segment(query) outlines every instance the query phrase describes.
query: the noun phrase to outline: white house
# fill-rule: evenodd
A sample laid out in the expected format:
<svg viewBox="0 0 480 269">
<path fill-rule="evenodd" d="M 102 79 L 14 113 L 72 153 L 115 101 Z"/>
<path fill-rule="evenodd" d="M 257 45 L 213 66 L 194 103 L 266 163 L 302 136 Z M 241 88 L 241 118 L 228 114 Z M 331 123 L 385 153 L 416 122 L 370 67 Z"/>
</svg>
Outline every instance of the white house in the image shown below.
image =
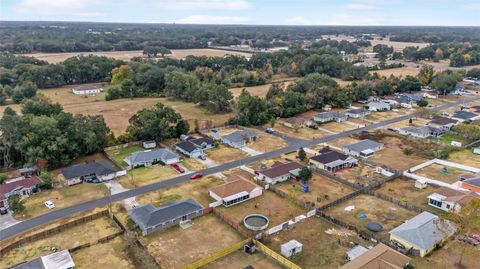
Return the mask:
<svg viewBox="0 0 480 269">
<path fill-rule="evenodd" d="M 450 188 L 445 187 L 441 187 L 435 191 L 435 192 L 428 196 L 428 204 L 433 207 L 438 208 L 444 211 L 449 212 L 449 211 L 460 212 L 461 206 L 467 204 L 473 200 L 480 199 L 480 195 L 470 191 L 455 190 Z"/>
<path fill-rule="evenodd" d="M 219 203 L 226 207 L 228 207 L 248 200 L 263 195 L 262 188 L 251 182 L 247 180 L 240 178 L 233 177 L 225 183 L 214 187 L 209 190 L 209 195 Z"/>
<path fill-rule="evenodd" d="M 368 110 L 373 111 L 386 111 L 391 109 L 391 108 L 390 104 L 383 102 L 371 102 L 367 104 L 368 108 Z"/>
<path fill-rule="evenodd" d="M 263 171 L 259 171 L 256 179 L 264 181 L 269 184 L 274 184 L 288 180 L 294 176 L 291 172 L 297 171 L 305 166 L 296 162 L 292 162 L 286 163 L 276 162 L 271 168 Z"/>
<path fill-rule="evenodd" d="M 92 85 L 82 85 L 72 89 L 72 92 L 77 95 L 81 95 L 96 94 L 97 94 L 104 90 L 101 87 Z"/>
<path fill-rule="evenodd" d="M 379 143 L 372 140 L 367 139 L 344 146 L 342 149 L 345 154 L 351 155 L 355 157 L 362 157 L 366 158 L 372 156 L 375 152 L 380 150 L 384 148 L 384 144 Z"/>
<path fill-rule="evenodd" d="M 149 140 L 151 141 L 146 141 L 142 142 L 142 144 L 143 148 L 147 149 L 151 149 L 156 147 L 156 141 L 154 140 Z"/>
</svg>

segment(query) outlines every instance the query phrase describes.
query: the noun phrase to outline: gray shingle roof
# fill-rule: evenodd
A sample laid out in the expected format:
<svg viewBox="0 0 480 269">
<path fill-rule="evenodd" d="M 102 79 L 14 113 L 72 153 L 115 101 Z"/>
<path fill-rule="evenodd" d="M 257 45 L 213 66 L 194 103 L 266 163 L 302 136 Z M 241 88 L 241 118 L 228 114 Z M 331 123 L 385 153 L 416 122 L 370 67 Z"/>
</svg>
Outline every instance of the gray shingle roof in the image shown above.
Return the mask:
<svg viewBox="0 0 480 269">
<path fill-rule="evenodd" d="M 153 205 L 149 204 L 131 209 L 130 214 L 132 218 L 141 228 L 146 229 L 152 227 L 170 220 L 174 220 L 178 218 L 195 212 L 203 209 L 204 207 L 193 199 L 187 199 L 177 202 L 171 203 L 162 207 L 156 208 Z"/>
<path fill-rule="evenodd" d="M 439 221 L 439 217 L 426 211 L 421 213 L 390 231 L 389 233 L 409 242 L 422 249 L 428 249 L 447 237 L 453 234 L 455 230 L 455 226 L 447 220 L 443 221 Z"/>
<path fill-rule="evenodd" d="M 183 141 L 185 142 L 181 142 L 174 145 L 179 148 L 180 148 L 185 151 L 189 153 L 190 153 L 198 149 L 198 147 L 189 141 Z"/>
<path fill-rule="evenodd" d="M 457 118 L 465 120 L 469 120 L 473 118 L 477 117 L 477 115 L 471 112 L 465 111 L 455 111 L 453 115 L 454 118 Z"/>
<path fill-rule="evenodd" d="M 156 159 L 167 160 L 176 158 L 180 157 L 175 153 L 167 149 L 163 148 L 159 149 L 158 149 L 147 151 L 141 151 L 135 152 L 131 155 L 128 157 L 130 161 L 130 163 L 137 163 L 148 162 L 152 161 Z"/>
<path fill-rule="evenodd" d="M 251 139 L 254 137 L 258 137 L 258 136 L 254 131 L 247 129 L 246 130 L 242 130 L 236 131 L 232 133 L 222 136 L 222 139 L 230 141 L 235 143 L 236 142 L 240 142 L 242 141 L 247 137 Z"/>
<path fill-rule="evenodd" d="M 214 140 L 210 138 L 202 137 L 201 138 L 197 138 L 189 139 L 188 141 L 198 146 L 202 146 L 203 142 L 204 143 L 208 145 L 214 144 Z"/>
<path fill-rule="evenodd" d="M 311 158 L 313 160 L 319 162 L 323 164 L 327 164 L 338 160 L 345 161 L 348 157 L 348 156 L 339 152 L 335 151 L 330 151 L 325 153 L 317 155 Z"/>
<path fill-rule="evenodd" d="M 430 135 L 432 131 L 439 131 L 435 128 L 426 126 L 419 126 L 413 127 L 414 126 L 410 127 L 405 127 L 401 129 L 407 132 L 414 133 L 422 135 Z"/>
<path fill-rule="evenodd" d="M 358 152 L 361 152 L 368 149 L 374 149 L 378 147 L 382 147 L 384 145 L 382 144 L 377 142 L 369 139 L 365 139 L 358 142 L 357 142 L 344 146 L 344 148 Z"/>
<path fill-rule="evenodd" d="M 369 111 L 363 108 L 358 108 L 360 109 L 351 109 L 347 111 L 346 112 L 350 114 L 359 114 L 370 113 Z"/>
<path fill-rule="evenodd" d="M 326 112 L 322 112 L 314 116 L 316 118 L 324 119 L 337 118 L 344 118 L 345 116 L 346 115 L 333 111 L 328 111 Z"/>
<path fill-rule="evenodd" d="M 66 168 L 62 169 L 62 173 L 66 179 L 68 179 L 94 174 L 98 176 L 102 176 L 107 175 L 113 173 L 117 171 L 114 166 L 104 159 L 99 161 L 94 161 L 81 164 L 76 164 Z"/>
</svg>

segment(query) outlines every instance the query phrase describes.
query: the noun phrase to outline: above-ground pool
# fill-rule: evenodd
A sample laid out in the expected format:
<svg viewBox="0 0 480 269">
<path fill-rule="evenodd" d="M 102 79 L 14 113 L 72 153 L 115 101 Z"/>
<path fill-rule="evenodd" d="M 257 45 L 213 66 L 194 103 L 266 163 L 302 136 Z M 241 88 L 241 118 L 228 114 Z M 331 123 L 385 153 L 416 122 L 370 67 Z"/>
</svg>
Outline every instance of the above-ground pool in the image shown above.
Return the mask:
<svg viewBox="0 0 480 269">
<path fill-rule="evenodd" d="M 250 214 L 252 215 L 247 215 L 244 219 L 244 223 L 245 227 L 249 229 L 254 231 L 258 231 L 263 230 L 267 228 L 269 224 L 269 220 L 266 216 L 258 214 Z"/>
</svg>

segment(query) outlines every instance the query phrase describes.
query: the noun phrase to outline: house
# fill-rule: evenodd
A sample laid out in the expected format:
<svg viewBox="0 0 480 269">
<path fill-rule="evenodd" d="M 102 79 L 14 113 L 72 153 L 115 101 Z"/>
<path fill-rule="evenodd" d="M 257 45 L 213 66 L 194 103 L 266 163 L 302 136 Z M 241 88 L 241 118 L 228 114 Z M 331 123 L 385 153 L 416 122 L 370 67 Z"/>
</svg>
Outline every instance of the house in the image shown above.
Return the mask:
<svg viewBox="0 0 480 269">
<path fill-rule="evenodd" d="M 246 144 L 253 141 L 259 137 L 254 131 L 247 129 L 243 130 L 240 130 L 220 137 L 220 140 L 224 143 L 232 147 L 236 148 L 240 148 L 246 146 Z"/>
<path fill-rule="evenodd" d="M 429 205 L 447 212 L 451 211 L 455 212 L 459 212 L 462 206 L 467 204 L 476 199 L 480 199 L 480 195 L 474 192 L 470 191 L 455 190 L 450 188 L 445 187 L 441 187 L 433 193 L 427 197 Z"/>
<path fill-rule="evenodd" d="M 287 118 L 283 124 L 285 126 L 291 128 L 299 128 L 311 125 L 312 123 L 311 121 L 306 119 L 302 117 L 290 117 L 292 118 Z"/>
<path fill-rule="evenodd" d="M 440 129 L 443 131 L 447 131 L 451 129 L 454 125 L 458 124 L 458 120 L 453 119 L 445 117 L 437 116 L 438 117 L 434 117 L 428 124 L 429 126 Z"/>
<path fill-rule="evenodd" d="M 301 252 L 303 247 L 303 244 L 302 244 L 296 240 L 290 240 L 290 241 L 281 245 L 281 255 L 287 258 L 291 257 L 292 256 Z"/>
<path fill-rule="evenodd" d="M 116 177 L 125 175 L 127 170 L 122 170 L 118 171 L 112 164 L 105 160 L 101 160 L 99 161 L 91 161 L 81 164 L 76 164 L 66 168 L 62 169 L 62 173 L 65 178 L 68 185 L 72 185 L 77 184 L 84 182 L 92 182 L 96 183 L 105 181 L 110 180 Z"/>
<path fill-rule="evenodd" d="M 130 216 L 143 233 L 143 235 L 147 235 L 157 231 L 165 229 L 184 222 L 187 222 L 196 217 L 203 215 L 203 206 L 193 199 L 187 199 L 177 202 L 173 202 L 161 207 L 156 208 L 151 204 L 134 208 L 129 211 Z"/>
<path fill-rule="evenodd" d="M 34 165 L 36 166 L 26 166 L 22 168 L 18 169 L 19 175 L 25 177 L 38 176 L 39 174 L 39 170 L 38 166 Z"/>
<path fill-rule="evenodd" d="M 185 141 L 183 142 L 182 142 L 175 144 L 175 147 L 177 151 L 191 158 L 199 157 L 204 155 L 204 152 L 202 148 L 196 146 L 192 143 L 189 141 Z"/>
<path fill-rule="evenodd" d="M 402 93 L 398 95 L 400 99 L 401 98 L 408 100 L 412 103 L 414 103 L 420 101 L 424 99 L 423 95 L 420 92 L 420 94 Z"/>
<path fill-rule="evenodd" d="M 351 109 L 346 111 L 346 116 L 353 118 L 362 118 L 372 113 L 368 110 L 363 108 L 358 108 L 360 109 Z"/>
<path fill-rule="evenodd" d="M 209 191 L 209 195 L 218 202 L 227 207 L 237 204 L 262 195 L 262 188 L 251 182 L 242 178 L 235 178 L 237 179 L 232 179 L 223 184 L 213 187 Z"/>
<path fill-rule="evenodd" d="M 351 261 L 355 259 L 364 253 L 368 251 L 368 249 L 360 245 L 357 245 L 346 252 L 346 259 L 347 261 Z"/>
<path fill-rule="evenodd" d="M 124 159 L 127 164 L 133 168 L 141 166 L 147 167 L 152 165 L 156 163 L 171 164 L 176 163 L 180 161 L 180 156 L 173 152 L 169 150 L 164 148 L 159 149 L 143 151 L 139 151 L 135 152 L 128 157 Z"/>
<path fill-rule="evenodd" d="M 369 112 L 370 111 L 384 111 L 391 110 L 391 108 L 390 104 L 383 102 L 371 102 L 367 104 Z"/>
<path fill-rule="evenodd" d="M 476 105 L 478 106 L 473 106 L 466 110 L 473 113 L 474 113 L 478 115 L 480 115 L 480 106 Z"/>
<path fill-rule="evenodd" d="M 395 244 L 407 250 L 412 249 L 417 252 L 418 252 L 419 256 L 423 257 L 434 249 L 437 245 L 445 240 L 452 235 L 453 235 L 456 229 L 454 225 L 447 220 L 441 221 L 438 216 L 426 211 L 425 211 L 406 221 L 389 232 L 391 241 Z"/>
<path fill-rule="evenodd" d="M 152 140 L 148 141 L 146 141 L 142 142 L 142 144 L 143 148 L 147 149 L 151 149 L 156 147 L 156 141 Z"/>
<path fill-rule="evenodd" d="M 214 147 L 215 147 L 215 142 L 213 139 L 206 137 L 196 138 L 190 137 L 190 138 L 186 140 L 188 141 L 197 147 L 203 149 L 203 150 L 210 149 Z"/>
<path fill-rule="evenodd" d="M 471 177 L 467 179 L 461 180 L 459 185 L 461 186 L 459 187 L 466 189 L 480 194 L 480 176 L 479 174 L 475 174 L 477 175 Z"/>
<path fill-rule="evenodd" d="M 355 157 L 362 157 L 366 158 L 372 156 L 375 152 L 380 150 L 384 148 L 384 144 L 379 143 L 372 140 L 367 139 L 344 146 L 342 149 L 345 154 L 351 155 Z"/>
<path fill-rule="evenodd" d="M 8 209 L 8 197 L 12 195 L 19 195 L 21 200 L 33 194 L 38 184 L 42 182 L 35 176 L 28 178 L 21 177 L 13 180 L 8 181 L 3 184 L 0 184 L 0 208 L 4 207 Z"/>
<path fill-rule="evenodd" d="M 82 85 L 72 89 L 72 92 L 77 95 L 78 95 L 97 94 L 104 90 L 98 86 L 90 85 Z"/>
<path fill-rule="evenodd" d="M 349 168 L 358 165 L 358 160 L 348 155 L 332 150 L 325 146 L 319 153 L 319 154 L 309 159 L 309 163 L 316 167 L 320 169 L 326 170 L 330 172 L 334 172 L 341 169 L 345 168 Z"/>
<path fill-rule="evenodd" d="M 322 112 L 314 116 L 313 119 L 315 122 L 324 123 L 334 121 L 338 122 L 342 122 L 347 120 L 347 116 L 344 114 L 332 111 L 325 111 L 327 112 Z"/>
<path fill-rule="evenodd" d="M 480 155 L 480 148 L 476 147 L 478 148 L 474 148 L 473 151 L 474 154 Z"/>
<path fill-rule="evenodd" d="M 408 126 L 410 127 L 399 128 L 399 133 L 403 135 L 406 135 L 418 138 L 426 138 L 431 136 L 436 137 L 442 136 L 443 132 L 441 129 L 435 128 L 431 126 Z"/>
<path fill-rule="evenodd" d="M 295 176 L 291 173 L 294 173 L 304 167 L 303 165 L 296 162 L 292 162 L 286 163 L 277 162 L 272 165 L 272 167 L 266 170 L 258 172 L 257 179 L 264 181 L 268 184 L 274 184 L 285 181 Z"/>
<path fill-rule="evenodd" d="M 405 268 L 410 262 L 411 258 L 385 245 L 385 244 L 380 243 L 363 253 L 351 261 L 339 268 L 342 269 L 382 269 L 400 269 Z"/>
<path fill-rule="evenodd" d="M 398 97 L 394 100 L 401 106 L 399 107 L 406 108 L 412 108 L 414 103 L 412 100 L 406 97 Z"/>
<path fill-rule="evenodd" d="M 71 255 L 70 254 L 68 249 L 66 249 L 61 251 L 39 257 L 35 259 L 28 261 L 22 263 L 9 268 L 11 269 L 71 269 L 75 268 L 75 264 Z"/>
<path fill-rule="evenodd" d="M 467 111 L 461 110 L 462 111 L 457 111 L 453 113 L 452 119 L 462 122 L 472 121 L 476 120 L 480 118 L 480 115 Z"/>
</svg>

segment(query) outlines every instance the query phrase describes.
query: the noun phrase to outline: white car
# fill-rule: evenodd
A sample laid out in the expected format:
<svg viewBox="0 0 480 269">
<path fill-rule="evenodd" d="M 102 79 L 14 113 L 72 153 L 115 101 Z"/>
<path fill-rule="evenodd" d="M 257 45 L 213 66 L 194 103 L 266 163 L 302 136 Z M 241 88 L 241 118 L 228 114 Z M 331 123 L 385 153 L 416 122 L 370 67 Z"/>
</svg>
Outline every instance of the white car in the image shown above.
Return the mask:
<svg viewBox="0 0 480 269">
<path fill-rule="evenodd" d="M 52 209 L 56 207 L 55 206 L 53 202 L 49 200 L 48 200 L 44 202 L 44 204 L 48 209 Z"/>
</svg>

